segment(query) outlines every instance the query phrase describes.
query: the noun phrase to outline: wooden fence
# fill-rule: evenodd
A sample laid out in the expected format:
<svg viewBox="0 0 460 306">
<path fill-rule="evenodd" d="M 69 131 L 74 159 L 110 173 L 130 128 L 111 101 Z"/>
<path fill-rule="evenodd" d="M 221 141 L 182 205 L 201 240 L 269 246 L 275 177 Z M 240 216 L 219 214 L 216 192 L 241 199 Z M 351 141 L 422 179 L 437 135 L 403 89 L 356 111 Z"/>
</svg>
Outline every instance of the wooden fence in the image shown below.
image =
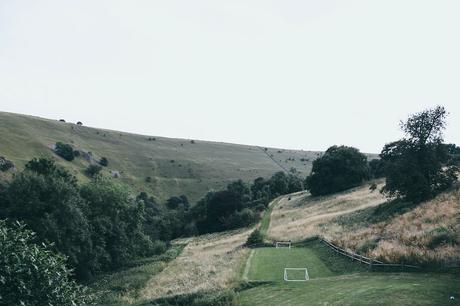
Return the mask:
<svg viewBox="0 0 460 306">
<path fill-rule="evenodd" d="M 413 269 L 420 269 L 420 266 L 409 265 L 402 263 L 384 263 L 381 261 L 367 257 L 354 253 L 350 252 L 339 247 L 335 245 L 323 238 L 319 238 L 323 243 L 332 249 L 337 253 L 347 257 L 354 261 L 360 262 L 360 263 L 368 265 L 371 269 L 375 267 L 401 268 L 402 269 L 406 268 Z"/>
</svg>

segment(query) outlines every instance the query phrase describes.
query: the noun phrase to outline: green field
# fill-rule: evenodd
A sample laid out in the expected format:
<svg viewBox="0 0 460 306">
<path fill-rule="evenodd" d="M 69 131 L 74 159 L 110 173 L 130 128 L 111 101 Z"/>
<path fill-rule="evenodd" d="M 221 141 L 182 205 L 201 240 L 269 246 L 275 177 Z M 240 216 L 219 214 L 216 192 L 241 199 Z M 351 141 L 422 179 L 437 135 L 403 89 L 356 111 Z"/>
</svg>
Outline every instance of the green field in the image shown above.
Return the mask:
<svg viewBox="0 0 460 306">
<path fill-rule="evenodd" d="M 317 257 L 313 250 L 306 248 L 261 248 L 256 249 L 250 264 L 251 264 L 248 275 L 248 279 L 254 281 L 283 281 L 284 268 L 307 268 L 308 272 L 310 278 L 316 278 L 330 276 L 334 275 L 334 274 L 321 259 Z M 292 272 L 293 275 L 298 273 Z"/>
<path fill-rule="evenodd" d="M 256 248 L 250 260 L 247 279 L 254 287 L 241 291 L 239 297 L 242 306 L 257 305 L 398 305 L 460 305 L 460 278 L 454 275 L 430 273 L 381 273 L 368 271 L 367 267 L 351 261 L 333 252 L 317 240 L 314 240 L 303 244 L 294 246 L 291 250 L 284 248 Z M 284 282 L 283 277 L 284 267 L 306 267 L 311 280 L 304 282 Z M 457 298 L 452 301 L 448 298 L 453 295 Z"/>
<path fill-rule="evenodd" d="M 296 168 L 303 176 L 310 172 L 312 160 L 318 156 L 318 152 L 301 151 L 270 148 L 265 149 L 256 146 L 252 146 L 195 140 L 192 144 L 191 139 L 177 139 L 148 135 L 137 135 L 123 132 L 94 128 L 29 116 L 0 112 L 0 155 L 14 162 L 20 169 L 33 157 L 53 157 L 61 165 L 65 167 L 78 177 L 80 181 L 86 181 L 84 171 L 90 162 L 81 157 L 69 162 L 58 157 L 50 150 L 57 141 L 71 144 L 75 149 L 92 153 L 95 161 L 103 156 L 108 158 L 109 166 L 102 172 L 110 177 L 110 170 L 121 172 L 119 180 L 131 187 L 135 192 L 147 191 L 161 201 L 173 196 L 185 194 L 193 204 L 211 189 L 217 190 L 223 188 L 231 181 L 239 179 L 250 181 L 260 176 L 267 177 L 282 169 L 277 163 L 286 169 Z M 151 178 L 150 182 L 146 181 L 147 176 Z"/>
</svg>

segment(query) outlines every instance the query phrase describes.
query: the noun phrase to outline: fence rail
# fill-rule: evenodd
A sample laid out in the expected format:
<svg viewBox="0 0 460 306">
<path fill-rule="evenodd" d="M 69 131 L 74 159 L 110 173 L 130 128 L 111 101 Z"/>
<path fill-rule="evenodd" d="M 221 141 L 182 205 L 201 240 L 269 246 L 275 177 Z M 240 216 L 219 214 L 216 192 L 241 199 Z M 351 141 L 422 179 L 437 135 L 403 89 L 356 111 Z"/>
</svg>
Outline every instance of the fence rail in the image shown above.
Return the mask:
<svg viewBox="0 0 460 306">
<path fill-rule="evenodd" d="M 337 253 L 347 257 L 353 261 L 357 261 L 364 264 L 369 265 L 370 268 L 377 267 L 392 267 L 403 268 L 420 269 L 419 266 L 403 264 L 404 263 L 384 263 L 381 261 L 367 257 L 354 253 L 348 251 L 335 245 L 323 238 L 319 238 L 323 243 L 332 249 Z"/>
</svg>

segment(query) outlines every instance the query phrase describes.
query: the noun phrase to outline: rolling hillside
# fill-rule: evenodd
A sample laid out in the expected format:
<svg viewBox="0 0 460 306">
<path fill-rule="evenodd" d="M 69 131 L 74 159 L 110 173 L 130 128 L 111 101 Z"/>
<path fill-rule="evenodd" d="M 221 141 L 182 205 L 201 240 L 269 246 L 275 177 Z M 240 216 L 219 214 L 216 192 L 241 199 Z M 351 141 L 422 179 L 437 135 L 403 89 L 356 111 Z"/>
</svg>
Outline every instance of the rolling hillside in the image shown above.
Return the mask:
<svg viewBox="0 0 460 306">
<path fill-rule="evenodd" d="M 90 162 L 81 156 L 70 163 L 53 154 L 51 147 L 58 141 L 71 144 L 74 148 L 84 152 L 92 152 L 93 160 L 97 160 L 103 156 L 108 158 L 109 166 L 103 172 L 109 177 L 111 171 L 119 172 L 121 181 L 129 185 L 135 191 L 147 191 L 161 201 L 171 196 L 186 194 L 193 203 L 211 189 L 220 189 L 230 181 L 238 179 L 249 181 L 261 176 L 267 177 L 280 170 L 295 168 L 304 176 L 311 170 L 311 163 L 320 153 L 316 152 L 288 150 L 232 144 L 185 139 L 176 139 L 153 136 L 138 135 L 109 130 L 99 129 L 30 116 L 0 112 L 0 155 L 12 160 L 18 168 L 22 168 L 31 158 L 44 156 L 51 157 L 74 173 L 81 181 L 85 181 L 84 170 Z M 145 181 L 147 177 L 151 177 L 150 182 Z"/>
</svg>

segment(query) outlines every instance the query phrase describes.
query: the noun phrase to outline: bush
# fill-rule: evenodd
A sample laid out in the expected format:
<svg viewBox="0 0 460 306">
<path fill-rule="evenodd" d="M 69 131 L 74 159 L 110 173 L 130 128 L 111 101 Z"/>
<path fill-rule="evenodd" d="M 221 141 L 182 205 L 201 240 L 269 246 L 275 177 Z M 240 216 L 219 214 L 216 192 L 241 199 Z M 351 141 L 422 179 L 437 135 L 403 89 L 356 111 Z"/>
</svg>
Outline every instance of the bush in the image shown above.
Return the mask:
<svg viewBox="0 0 460 306">
<path fill-rule="evenodd" d="M 325 153 L 325 154 L 314 161 L 311 174 L 307 177 L 306 182 L 307 188 L 313 196 L 330 194 L 348 189 L 360 185 L 364 180 L 368 178 L 368 172 L 367 157 L 356 148 L 343 146 L 331 146 Z"/>
<path fill-rule="evenodd" d="M 149 183 L 152 182 L 152 178 L 149 176 L 145 178 L 145 182 Z"/>
<path fill-rule="evenodd" d="M 263 237 L 259 229 L 256 229 L 250 234 L 247 240 L 246 245 L 250 246 L 253 245 L 263 243 Z"/>
<path fill-rule="evenodd" d="M 2 156 L 0 156 L 0 171 L 4 172 L 10 170 L 8 169 L 14 168 L 14 163 L 9 160 L 8 160 Z"/>
<path fill-rule="evenodd" d="M 92 178 L 100 174 L 102 167 L 98 165 L 92 164 L 88 166 L 85 171 L 86 175 L 87 175 Z"/>
<path fill-rule="evenodd" d="M 54 253 L 49 245 L 45 244 L 34 244 L 35 234 L 30 231 L 25 229 L 25 225 L 18 223 L 12 227 L 7 226 L 5 221 L 0 220 L 0 305 L 7 305 L 85 305 L 92 304 L 94 297 L 87 293 L 86 288 L 76 284 L 71 278 L 71 271 L 65 266 L 66 260 L 64 256 Z"/>
<path fill-rule="evenodd" d="M 101 157 L 100 161 L 99 162 L 100 165 L 106 167 L 108 166 L 108 159 L 105 157 Z"/>
<path fill-rule="evenodd" d="M 68 161 L 72 161 L 74 159 L 75 155 L 74 156 L 74 151 L 71 145 L 60 142 L 58 142 L 55 144 L 55 148 L 54 150 L 56 154 Z"/>
</svg>

